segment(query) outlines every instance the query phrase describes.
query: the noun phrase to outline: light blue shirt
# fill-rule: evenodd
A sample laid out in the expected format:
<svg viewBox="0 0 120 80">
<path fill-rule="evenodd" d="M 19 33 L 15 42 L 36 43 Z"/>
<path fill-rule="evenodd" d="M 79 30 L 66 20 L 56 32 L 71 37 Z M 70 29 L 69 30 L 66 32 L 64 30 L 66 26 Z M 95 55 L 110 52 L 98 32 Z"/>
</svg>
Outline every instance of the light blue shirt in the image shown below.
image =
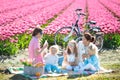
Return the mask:
<svg viewBox="0 0 120 80">
<path fill-rule="evenodd" d="M 98 71 L 100 67 L 99 63 L 99 60 L 97 56 L 95 55 L 91 55 L 90 57 L 85 60 L 84 61 L 85 66 L 86 65 L 90 63 L 91 63 Z"/>
</svg>

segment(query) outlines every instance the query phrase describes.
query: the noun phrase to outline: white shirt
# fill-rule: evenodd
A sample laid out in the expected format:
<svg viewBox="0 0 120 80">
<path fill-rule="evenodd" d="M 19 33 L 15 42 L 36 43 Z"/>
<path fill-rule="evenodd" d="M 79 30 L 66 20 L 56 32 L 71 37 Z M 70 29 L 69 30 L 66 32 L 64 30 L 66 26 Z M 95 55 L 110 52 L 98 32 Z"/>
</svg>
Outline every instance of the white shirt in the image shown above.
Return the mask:
<svg viewBox="0 0 120 80">
<path fill-rule="evenodd" d="M 70 54 L 68 55 L 67 56 L 67 61 L 70 62 L 74 62 L 75 60 L 75 54 Z"/>
<path fill-rule="evenodd" d="M 93 45 L 92 41 L 89 45 L 90 46 L 84 46 L 84 45 L 82 41 L 79 41 L 78 44 L 78 53 L 79 61 L 82 62 L 83 61 L 82 56 L 82 54 L 88 54 L 88 47 L 91 46 L 96 50 L 95 54 L 97 55 L 98 53 L 98 49 L 94 43 Z"/>
<path fill-rule="evenodd" d="M 54 55 L 50 53 L 49 53 L 47 54 L 46 54 L 44 58 L 45 62 L 45 64 L 59 65 L 58 64 L 58 56 L 56 55 Z"/>
</svg>

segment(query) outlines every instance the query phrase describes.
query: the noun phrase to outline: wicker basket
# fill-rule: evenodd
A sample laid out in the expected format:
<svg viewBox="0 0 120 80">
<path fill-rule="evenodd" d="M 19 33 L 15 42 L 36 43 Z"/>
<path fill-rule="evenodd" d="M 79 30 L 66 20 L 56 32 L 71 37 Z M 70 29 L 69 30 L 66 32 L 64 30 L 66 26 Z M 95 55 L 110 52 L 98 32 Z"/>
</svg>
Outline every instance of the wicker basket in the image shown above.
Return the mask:
<svg viewBox="0 0 120 80">
<path fill-rule="evenodd" d="M 31 76 L 35 76 L 36 72 L 40 72 L 42 75 L 44 72 L 44 67 L 38 67 L 28 66 L 24 66 L 24 74 L 31 75 Z"/>
</svg>

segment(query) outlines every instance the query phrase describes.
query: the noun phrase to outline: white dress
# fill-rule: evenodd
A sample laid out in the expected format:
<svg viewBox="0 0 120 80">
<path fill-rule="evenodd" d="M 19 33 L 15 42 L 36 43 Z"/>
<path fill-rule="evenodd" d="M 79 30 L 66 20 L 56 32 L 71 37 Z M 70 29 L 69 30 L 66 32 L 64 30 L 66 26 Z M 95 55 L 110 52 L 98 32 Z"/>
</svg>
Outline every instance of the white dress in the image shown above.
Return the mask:
<svg viewBox="0 0 120 80">
<path fill-rule="evenodd" d="M 70 62 L 74 62 L 75 60 L 75 54 L 69 54 L 71 55 L 67 55 L 67 61 Z"/>
<path fill-rule="evenodd" d="M 68 54 L 66 55 L 67 57 L 67 62 L 75 62 L 75 54 Z M 72 66 L 69 64 L 67 64 L 63 62 L 63 67 L 64 65 L 65 69 L 70 70 L 72 70 Z"/>
</svg>

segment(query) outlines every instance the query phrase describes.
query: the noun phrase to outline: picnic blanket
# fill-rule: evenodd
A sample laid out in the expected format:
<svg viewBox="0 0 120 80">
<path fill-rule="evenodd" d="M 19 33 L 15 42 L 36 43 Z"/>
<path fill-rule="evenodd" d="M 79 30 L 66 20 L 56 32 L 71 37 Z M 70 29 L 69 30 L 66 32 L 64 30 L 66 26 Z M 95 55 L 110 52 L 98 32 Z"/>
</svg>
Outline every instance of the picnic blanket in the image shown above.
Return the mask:
<svg viewBox="0 0 120 80">
<path fill-rule="evenodd" d="M 24 67 L 11 67 L 7 69 L 13 74 L 20 74 L 26 77 L 28 77 L 34 80 L 34 79 L 39 78 L 43 78 L 52 77 L 65 76 L 70 76 L 83 75 L 90 75 L 95 74 L 108 73 L 112 72 L 112 70 L 101 71 L 97 72 L 93 71 L 77 71 L 79 72 L 72 71 L 62 70 L 62 72 L 58 74 L 59 73 L 54 73 L 48 74 L 46 73 L 40 76 L 41 77 L 32 76 L 24 74 Z"/>
<path fill-rule="evenodd" d="M 30 77 L 28 78 L 34 79 L 38 78 L 38 77 L 34 76 L 32 76 L 24 74 L 24 67 L 10 67 L 7 69 L 11 72 L 9 73 L 16 74 L 20 74 L 26 77 Z M 39 78 L 43 78 L 50 77 L 51 76 L 52 77 L 63 76 L 67 76 L 69 74 L 65 73 L 58 73 L 60 74 L 56 73 L 51 73 L 53 74 L 44 74 L 40 76 Z"/>
</svg>

